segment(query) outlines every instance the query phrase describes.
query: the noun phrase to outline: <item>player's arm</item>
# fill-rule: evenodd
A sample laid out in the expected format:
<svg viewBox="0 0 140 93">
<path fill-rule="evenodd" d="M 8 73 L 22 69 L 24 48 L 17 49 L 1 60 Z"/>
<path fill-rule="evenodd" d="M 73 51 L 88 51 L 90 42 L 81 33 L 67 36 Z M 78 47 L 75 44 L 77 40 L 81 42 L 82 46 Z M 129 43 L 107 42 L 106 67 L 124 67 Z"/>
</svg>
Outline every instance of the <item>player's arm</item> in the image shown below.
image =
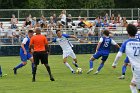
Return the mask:
<svg viewBox="0 0 140 93">
<path fill-rule="evenodd" d="M 84 41 L 78 38 L 74 35 L 71 35 L 68 37 L 73 38 L 81 43 L 84 43 Z"/>
<path fill-rule="evenodd" d="M 100 46 L 103 41 L 103 38 L 101 37 L 98 43 L 96 48 L 96 52 L 97 52 Z"/>
<path fill-rule="evenodd" d="M 126 52 L 125 51 L 126 43 L 123 43 L 119 51 L 116 56 L 114 61 L 112 65 L 113 68 L 116 68 L 117 65 L 119 60 L 122 55 L 122 53 Z"/>
<path fill-rule="evenodd" d="M 45 48 L 46 52 L 49 53 L 49 48 L 48 44 L 49 44 L 48 40 L 45 38 L 47 37 L 44 38 Z"/>
<path fill-rule="evenodd" d="M 30 41 L 29 48 L 30 52 L 33 53 L 34 51 L 34 44 L 33 39 L 32 37 Z"/>
<path fill-rule="evenodd" d="M 27 52 L 24 46 L 28 40 L 27 38 L 24 38 L 21 44 L 21 48 L 23 49 L 25 55 L 27 55 Z"/>
<path fill-rule="evenodd" d="M 120 48 L 120 47 L 112 38 L 111 44 L 114 45 L 116 46 L 114 47 Z"/>
</svg>

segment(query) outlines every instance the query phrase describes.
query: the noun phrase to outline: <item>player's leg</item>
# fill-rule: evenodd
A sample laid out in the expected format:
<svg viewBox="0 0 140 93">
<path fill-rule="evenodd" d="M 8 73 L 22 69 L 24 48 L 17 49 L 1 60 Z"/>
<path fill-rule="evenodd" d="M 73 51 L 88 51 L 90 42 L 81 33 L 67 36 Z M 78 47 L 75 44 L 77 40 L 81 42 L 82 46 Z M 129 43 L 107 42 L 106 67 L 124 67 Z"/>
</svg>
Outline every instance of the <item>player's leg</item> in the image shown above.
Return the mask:
<svg viewBox="0 0 140 93">
<path fill-rule="evenodd" d="M 17 72 L 17 68 L 18 69 L 26 65 L 27 63 L 27 55 L 26 55 L 22 53 L 21 52 L 20 57 L 22 62 L 15 67 L 14 67 L 13 71 L 14 69 L 14 73 L 16 76 Z"/>
<path fill-rule="evenodd" d="M 136 86 L 136 82 L 134 74 L 133 73 L 132 81 L 131 79 L 130 87 L 131 93 L 138 93 Z"/>
<path fill-rule="evenodd" d="M 29 52 L 28 57 L 28 58 L 31 62 L 32 73 L 33 73 L 34 63 L 33 57 Z"/>
<path fill-rule="evenodd" d="M 68 58 L 69 53 L 65 52 L 63 52 L 63 62 L 67 68 L 68 67 L 71 71 L 72 73 L 76 73 L 75 72 L 72 67 L 71 67 L 67 61 L 67 56 Z"/>
<path fill-rule="evenodd" d="M 102 61 L 99 66 L 96 72 L 95 71 L 95 75 L 96 73 L 97 75 L 104 66 L 104 64 L 108 57 L 108 55 L 106 55 L 102 56 L 102 60 L 101 58 Z"/>
<path fill-rule="evenodd" d="M 125 75 L 128 63 L 129 63 L 129 60 L 127 56 L 126 59 L 125 58 L 124 63 L 122 67 L 122 75 L 118 78 L 120 79 L 124 79 L 125 77 Z"/>
<path fill-rule="evenodd" d="M 2 69 L 0 65 L 0 77 L 2 77 Z"/>
<path fill-rule="evenodd" d="M 32 82 L 35 82 L 36 80 L 36 76 L 37 66 L 39 63 L 40 56 L 39 53 L 35 52 L 33 54 L 34 65 L 33 68 L 33 73 Z"/>
<path fill-rule="evenodd" d="M 50 78 L 51 81 L 55 81 L 51 73 L 51 70 L 49 65 L 48 64 L 48 54 L 46 53 L 42 53 L 41 59 L 41 63 L 44 64 L 44 65 L 46 68 L 49 74 Z"/>
<path fill-rule="evenodd" d="M 95 53 L 93 56 L 92 55 L 89 61 L 89 66 L 90 68 L 87 73 L 88 75 L 92 70 L 93 72 L 94 60 L 100 58 L 98 57 L 102 57 L 101 56 L 100 52 Z"/>
<path fill-rule="evenodd" d="M 75 67 L 78 67 L 77 60 L 77 59 L 75 54 L 72 50 L 71 53 L 68 55 L 73 58 L 73 62 L 72 62 Z"/>
</svg>

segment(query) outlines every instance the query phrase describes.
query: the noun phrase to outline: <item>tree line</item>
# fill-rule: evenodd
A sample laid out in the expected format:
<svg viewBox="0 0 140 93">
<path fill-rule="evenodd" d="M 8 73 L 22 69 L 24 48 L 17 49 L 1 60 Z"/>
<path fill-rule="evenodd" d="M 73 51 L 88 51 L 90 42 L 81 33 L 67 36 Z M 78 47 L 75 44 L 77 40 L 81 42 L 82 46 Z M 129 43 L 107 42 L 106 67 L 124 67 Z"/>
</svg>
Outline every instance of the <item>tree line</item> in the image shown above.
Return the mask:
<svg viewBox="0 0 140 93">
<path fill-rule="evenodd" d="M 0 9 L 82 9 L 80 8 L 85 9 L 102 8 L 139 8 L 140 5 L 139 0 L 0 0 Z"/>
</svg>

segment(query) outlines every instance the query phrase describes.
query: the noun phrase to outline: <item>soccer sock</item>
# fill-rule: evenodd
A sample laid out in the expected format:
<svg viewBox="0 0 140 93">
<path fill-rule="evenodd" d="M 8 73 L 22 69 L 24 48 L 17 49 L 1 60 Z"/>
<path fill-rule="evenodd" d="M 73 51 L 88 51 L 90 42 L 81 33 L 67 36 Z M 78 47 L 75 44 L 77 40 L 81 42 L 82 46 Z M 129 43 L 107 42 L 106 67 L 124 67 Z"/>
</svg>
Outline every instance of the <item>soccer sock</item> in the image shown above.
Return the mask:
<svg viewBox="0 0 140 93">
<path fill-rule="evenodd" d="M 14 68 L 17 69 L 23 67 L 24 65 L 25 64 L 21 63 L 19 65 Z"/>
<path fill-rule="evenodd" d="M 104 63 L 101 63 L 99 67 L 98 66 L 98 71 L 100 71 L 104 65 Z"/>
<path fill-rule="evenodd" d="M 2 70 L 0 65 L 0 77 L 2 77 Z"/>
<path fill-rule="evenodd" d="M 33 75 L 34 64 L 33 62 L 31 66 L 32 68 L 32 73 Z"/>
<path fill-rule="evenodd" d="M 37 67 L 38 66 L 34 66 L 33 71 L 33 80 L 35 80 L 36 73 Z"/>
<path fill-rule="evenodd" d="M 128 66 L 124 65 L 122 67 L 122 75 L 126 75 L 125 74 L 127 67 Z"/>
<path fill-rule="evenodd" d="M 52 77 L 51 70 L 49 65 L 45 65 L 50 77 L 51 78 Z"/>
<path fill-rule="evenodd" d="M 131 93 L 138 93 L 137 88 L 136 90 L 136 86 L 134 86 L 130 85 Z"/>
<path fill-rule="evenodd" d="M 72 71 L 74 71 L 71 67 L 67 62 L 63 63 Z"/>
<path fill-rule="evenodd" d="M 90 67 L 90 69 L 93 68 L 93 61 L 91 60 L 89 61 Z"/>
<path fill-rule="evenodd" d="M 78 65 L 74 60 L 73 63 L 75 66 L 76 67 L 78 67 Z"/>
</svg>

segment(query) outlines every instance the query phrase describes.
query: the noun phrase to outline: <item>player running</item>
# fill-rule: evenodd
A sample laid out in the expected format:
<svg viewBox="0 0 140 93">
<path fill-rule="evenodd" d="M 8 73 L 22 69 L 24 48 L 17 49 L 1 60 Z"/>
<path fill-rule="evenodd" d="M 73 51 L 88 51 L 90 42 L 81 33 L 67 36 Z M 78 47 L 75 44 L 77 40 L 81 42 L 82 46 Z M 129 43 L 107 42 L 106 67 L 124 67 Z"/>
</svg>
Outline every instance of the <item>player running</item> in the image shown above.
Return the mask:
<svg viewBox="0 0 140 93">
<path fill-rule="evenodd" d="M 57 30 L 56 32 L 57 36 L 58 37 L 54 38 L 52 42 L 58 42 L 58 43 L 61 47 L 63 51 L 63 61 L 67 68 L 68 67 L 70 69 L 72 73 L 75 73 L 74 69 L 71 67 L 67 61 L 67 57 L 69 56 L 73 58 L 73 62 L 72 63 L 76 66 L 74 67 L 78 67 L 77 60 L 76 56 L 72 49 L 73 45 L 71 44 L 67 38 L 74 38 L 79 41 L 82 42 L 84 41 L 82 41 L 75 36 L 73 35 L 62 34 L 60 30 Z"/>
<path fill-rule="evenodd" d="M 130 24 L 127 26 L 127 31 L 129 38 L 129 39 L 122 44 L 120 49 L 117 55 L 116 56 L 116 57 L 113 64 L 112 65 L 115 69 L 117 64 L 117 63 L 120 58 L 121 57 L 123 52 L 125 52 L 128 57 L 129 60 L 131 65 L 133 76 L 132 80 L 131 81 L 130 87 L 131 91 L 131 93 L 138 93 L 137 89 L 137 87 L 140 92 L 140 44 L 139 39 L 138 41 L 135 37 L 136 32 L 137 34 L 137 29 L 134 25 Z"/>
<path fill-rule="evenodd" d="M 101 61 L 102 59 L 102 61 L 100 65 L 95 73 L 96 74 L 98 74 L 101 69 L 103 68 L 104 64 L 108 57 L 110 52 L 110 49 L 111 45 L 115 45 L 118 49 L 119 47 L 119 45 L 111 38 L 110 38 L 109 34 L 110 34 L 108 30 L 104 30 L 103 34 L 104 36 L 100 38 L 100 39 L 96 48 L 96 53 L 91 57 L 89 62 L 90 66 L 90 68 L 87 73 L 88 75 L 92 70 L 93 72 L 93 65 L 94 61 L 93 63 L 94 60 L 99 58 L 102 57 Z"/>
<path fill-rule="evenodd" d="M 33 64 L 33 58 L 29 51 L 29 47 L 30 39 L 33 35 L 34 34 L 33 30 L 29 30 L 28 32 L 28 36 L 24 38 L 21 45 L 20 52 L 21 63 L 15 67 L 14 67 L 13 71 L 14 69 L 14 73 L 16 76 L 17 72 L 17 68 L 18 69 L 26 65 L 27 64 L 27 60 L 30 60 L 32 63 L 32 73 L 33 71 L 34 62 Z"/>
<path fill-rule="evenodd" d="M 118 78 L 121 79 L 125 79 L 125 75 L 128 64 L 130 63 L 128 57 L 126 57 L 126 60 L 125 58 L 124 63 L 122 67 L 122 75 Z M 140 34 L 136 34 L 135 37 L 136 39 L 140 41 Z"/>
</svg>

